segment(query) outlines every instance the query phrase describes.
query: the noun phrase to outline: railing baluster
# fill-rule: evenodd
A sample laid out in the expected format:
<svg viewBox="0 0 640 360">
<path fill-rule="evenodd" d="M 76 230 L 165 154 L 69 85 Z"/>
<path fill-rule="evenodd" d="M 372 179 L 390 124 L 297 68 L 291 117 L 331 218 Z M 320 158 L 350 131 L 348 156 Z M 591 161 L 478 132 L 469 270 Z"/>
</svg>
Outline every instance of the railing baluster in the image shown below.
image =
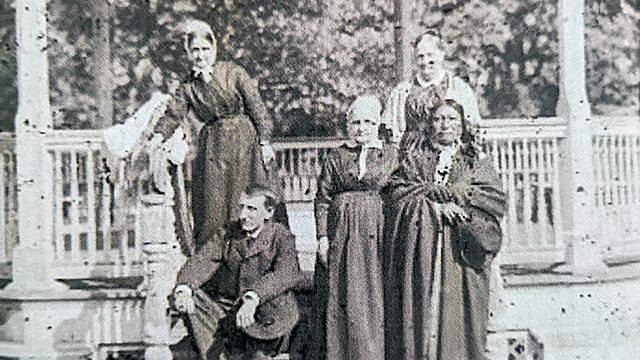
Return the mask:
<svg viewBox="0 0 640 360">
<path fill-rule="evenodd" d="M 594 198 L 595 206 L 597 207 L 601 200 L 600 187 L 600 173 L 601 175 L 600 166 L 599 152 L 600 150 L 598 144 L 598 137 L 594 136 L 592 137 L 593 159 L 593 164 L 594 170 L 593 168 L 594 178 Z"/>
<path fill-rule="evenodd" d="M 71 247 L 71 259 L 74 263 L 78 262 L 80 257 L 79 240 L 80 225 L 79 222 L 79 200 L 80 202 L 79 193 L 78 168 L 78 152 L 75 150 L 69 149 L 70 159 L 70 180 L 71 194 L 70 199 L 71 205 L 69 211 L 69 218 L 71 219 L 71 223 L 67 230 L 69 231 L 72 240 Z"/>
<path fill-rule="evenodd" d="M 516 201 L 516 214 L 517 218 L 516 225 L 517 234 L 515 238 L 518 239 L 522 247 L 531 247 L 531 245 L 528 241 L 528 234 L 525 234 L 524 228 L 525 224 L 524 218 L 520 221 L 524 213 L 524 193 L 523 184 L 522 159 L 521 143 L 519 139 L 514 139 L 512 146 L 513 148 L 513 176 L 515 191 L 514 193 Z"/>
<path fill-rule="evenodd" d="M 638 228 L 638 220 L 633 211 L 633 205 L 635 201 L 635 196 L 633 186 L 633 179 L 632 149 L 632 143 L 634 139 L 634 135 L 628 134 L 624 136 L 625 172 L 626 205 L 625 207 L 629 222 L 630 229 L 629 236 L 637 236 L 636 232 Z"/>
<path fill-rule="evenodd" d="M 614 188 L 617 200 L 616 205 L 620 205 L 624 204 L 624 196 L 622 190 L 622 169 L 620 155 L 621 145 L 620 136 L 616 135 L 613 138 L 613 153 L 614 157 L 613 162 L 613 173 L 612 171 Z"/>
<path fill-rule="evenodd" d="M 607 204 L 608 200 L 607 187 L 606 170 L 606 139 L 602 136 L 598 136 L 598 147 L 599 169 L 600 176 L 599 179 L 599 192 L 601 196 L 600 203 L 601 207 L 603 207 Z"/>
<path fill-rule="evenodd" d="M 521 169 L 523 176 L 523 206 L 524 204 L 523 212 L 524 228 L 526 241 L 529 246 L 539 246 L 540 238 L 534 234 L 532 227 L 532 204 L 531 200 L 530 167 L 530 161 L 529 142 L 526 138 L 523 139 L 521 144 L 522 150 L 522 158 Z"/>
<path fill-rule="evenodd" d="M 634 190 L 632 200 L 630 206 L 632 210 L 630 215 L 632 215 L 634 232 L 633 236 L 637 238 L 638 234 L 640 231 L 640 209 L 638 209 L 638 204 L 640 204 L 640 167 L 638 163 L 638 150 L 637 143 L 640 138 L 638 134 L 634 134 L 630 136 L 630 152 L 629 157 L 632 165 L 631 169 L 630 182 L 631 186 Z"/>
<path fill-rule="evenodd" d="M 613 163 L 612 144 L 612 140 L 611 136 L 606 136 L 605 139 L 605 175 L 606 187 L 608 198 L 608 202 L 604 205 L 614 205 L 617 199 L 615 197 L 613 189 L 613 180 L 612 172 Z"/>
<path fill-rule="evenodd" d="M 630 156 L 630 147 L 629 143 L 632 135 L 623 135 L 622 140 L 623 146 L 621 146 L 622 159 L 623 167 L 624 188 L 625 200 L 625 205 L 632 204 L 632 196 L 630 182 L 630 173 L 631 169 Z"/>
<path fill-rule="evenodd" d="M 87 153 L 86 165 L 87 179 L 87 199 L 88 217 L 87 222 L 89 227 L 89 231 L 87 231 L 87 242 L 88 262 L 95 263 L 96 256 L 95 241 L 95 231 L 91 231 L 91 227 L 94 227 L 96 222 L 95 215 L 96 206 L 95 195 L 95 184 L 96 176 L 95 171 L 96 167 L 94 162 L 98 160 L 94 158 L 94 149 L 91 147 Z"/>
<path fill-rule="evenodd" d="M 53 182 L 54 190 L 54 207 L 54 232 L 53 236 L 54 240 L 54 247 L 55 255 L 59 262 L 64 262 L 64 247 L 61 243 L 63 234 L 63 190 L 64 182 L 62 176 L 62 152 L 53 150 L 51 153 L 54 158 L 54 179 L 58 181 Z"/>
<path fill-rule="evenodd" d="M 537 223 L 537 230 L 538 228 L 537 236 L 544 238 L 547 232 L 544 216 L 545 216 L 544 195 L 545 183 L 544 176 L 545 178 L 544 167 L 544 155 L 543 140 L 539 137 L 534 144 L 536 144 L 535 159 L 535 168 L 537 176 L 536 195 Z M 547 245 L 545 241 L 541 239 L 541 246 Z"/>
<path fill-rule="evenodd" d="M 557 137 L 552 139 L 553 169 L 552 208 L 554 237 L 555 241 L 554 245 L 556 249 L 562 250 L 564 248 L 563 235 L 563 225 L 560 190 L 559 149 Z"/>
<path fill-rule="evenodd" d="M 507 142 L 507 160 L 506 165 L 508 185 L 508 205 L 509 227 L 509 231 L 513 245 L 516 246 L 519 244 L 515 244 L 515 237 L 518 235 L 516 225 L 517 227 L 517 211 L 516 207 L 517 201 L 517 196 L 515 186 L 514 159 L 513 144 L 513 140 L 509 139 Z"/>
<path fill-rule="evenodd" d="M 101 319 L 103 327 L 101 333 L 102 331 L 102 336 L 101 343 L 112 343 L 112 319 L 111 306 L 111 302 L 107 300 L 107 301 L 102 302 L 101 307 L 102 315 L 102 319 Z"/>
<path fill-rule="evenodd" d="M 92 309 L 93 310 L 92 319 L 92 347 L 96 346 L 102 342 L 102 323 L 103 319 L 102 312 L 102 307 L 97 301 Z"/>
<path fill-rule="evenodd" d="M 552 246 L 554 241 L 553 236 L 550 236 L 551 226 L 549 219 L 552 215 L 549 212 L 546 195 L 547 189 L 551 188 L 553 179 L 552 178 L 551 151 L 552 151 L 549 140 L 543 140 L 542 142 L 543 158 L 541 170 L 543 181 L 539 190 L 539 202 L 540 210 L 539 208 L 540 219 L 539 223 L 541 228 L 543 229 L 542 233 L 547 241 L 546 246 Z"/>
<path fill-rule="evenodd" d="M 633 177 L 635 193 L 634 204 L 640 204 L 640 165 L 639 160 L 640 162 L 639 149 L 638 143 L 640 140 L 640 136 L 634 135 L 632 139 L 631 146 L 631 157 L 633 164 Z"/>
<path fill-rule="evenodd" d="M 5 197 L 5 189 L 8 184 L 5 170 L 8 164 L 5 158 L 4 151 L 0 153 L 0 221 L 0 262 L 4 262 L 8 261 L 9 257 L 8 250 L 9 246 L 7 244 L 10 239 L 7 233 L 7 225 L 5 208 L 8 200 Z"/>
<path fill-rule="evenodd" d="M 508 172 L 507 165 L 507 160 L 506 149 L 507 143 L 503 142 L 499 143 L 497 142 L 499 151 L 501 163 L 501 171 L 500 171 L 502 179 L 503 187 L 502 187 L 507 196 L 508 202 L 512 202 L 512 195 L 510 192 Z M 512 220 L 507 211 L 507 213 L 503 220 L 503 232 L 507 236 L 503 236 L 503 241 L 505 244 L 507 249 L 511 249 L 514 248 L 513 239 L 513 234 L 511 231 L 511 227 L 510 225 L 513 220 Z"/>
<path fill-rule="evenodd" d="M 101 246 L 100 250 L 99 257 L 101 261 L 105 261 L 109 258 L 107 257 L 108 252 L 111 233 L 111 221 L 110 217 L 111 213 L 111 202 L 112 198 L 111 194 L 110 183 L 108 182 L 106 177 L 104 177 L 102 183 L 103 189 L 102 193 L 101 226 L 100 230 L 101 236 Z M 110 176 L 115 177 L 116 174 L 112 173 L 111 172 Z M 96 246 L 99 244 L 96 242 Z"/>
<path fill-rule="evenodd" d="M 122 328 L 123 324 L 122 320 L 123 314 L 123 300 L 114 300 L 112 308 L 113 309 L 114 325 L 114 343 L 123 343 Z"/>
</svg>

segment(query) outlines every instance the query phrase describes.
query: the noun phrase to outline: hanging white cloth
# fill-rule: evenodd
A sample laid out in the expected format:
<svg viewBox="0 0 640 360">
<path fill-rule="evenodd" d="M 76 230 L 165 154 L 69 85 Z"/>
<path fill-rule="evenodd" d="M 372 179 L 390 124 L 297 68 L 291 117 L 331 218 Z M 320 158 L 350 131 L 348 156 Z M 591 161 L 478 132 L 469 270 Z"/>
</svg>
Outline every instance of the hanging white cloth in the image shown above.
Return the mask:
<svg viewBox="0 0 640 360">
<path fill-rule="evenodd" d="M 369 149 L 375 148 L 376 149 L 382 149 L 382 144 L 381 140 L 377 139 L 370 143 L 361 145 L 361 149 L 359 155 L 358 162 L 359 166 L 358 179 L 361 180 L 367 172 L 367 157 Z"/>
</svg>

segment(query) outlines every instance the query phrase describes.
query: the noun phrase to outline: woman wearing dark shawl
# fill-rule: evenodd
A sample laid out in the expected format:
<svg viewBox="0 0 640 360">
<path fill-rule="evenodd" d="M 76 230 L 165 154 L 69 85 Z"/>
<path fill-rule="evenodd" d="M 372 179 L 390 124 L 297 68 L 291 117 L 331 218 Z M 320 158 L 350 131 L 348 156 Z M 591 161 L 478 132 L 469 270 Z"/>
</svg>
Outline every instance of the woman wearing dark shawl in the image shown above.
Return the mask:
<svg viewBox="0 0 640 360">
<path fill-rule="evenodd" d="M 177 221 L 187 223 L 177 226 L 187 233 L 182 235 L 182 245 L 192 248 L 187 253 L 193 254 L 195 248 L 191 242 L 195 240 L 195 245 L 201 245 L 214 235 L 220 228 L 237 217 L 239 196 L 249 184 L 262 184 L 280 191 L 276 183 L 270 184 L 265 165 L 273 159 L 274 153 L 269 143 L 272 133 L 272 122 L 258 92 L 257 82 L 252 79 L 243 68 L 230 61 L 217 61 L 216 39 L 209 25 L 199 20 L 187 20 L 183 25 L 185 47 L 192 66 L 192 72 L 179 88 L 168 113 L 156 129 L 167 139 L 177 127 L 182 126 L 191 146 L 191 159 L 185 168 L 186 183 L 192 194 L 181 201 L 194 203 L 182 207 L 193 211 L 194 233 L 190 234 L 191 226 L 188 214 L 181 213 Z M 283 207 L 281 203 L 276 212 L 276 219 L 286 223 Z M 188 171 L 189 165 L 193 166 L 192 173 Z"/>
<path fill-rule="evenodd" d="M 317 317 L 314 344 L 318 345 L 310 358 L 336 360 L 384 360 L 384 335 L 382 279 L 382 233 L 384 225 L 380 190 L 386 183 L 396 165 L 397 151 L 394 146 L 382 143 L 378 138 L 381 105 L 375 96 L 359 96 L 348 113 L 347 128 L 351 140 L 344 145 L 329 152 L 318 180 L 318 188 L 315 200 L 315 212 L 319 250 L 316 272 L 317 305 L 315 309 Z"/>
<path fill-rule="evenodd" d="M 502 244 L 499 224 L 505 204 L 505 198 L 490 159 L 477 151 L 461 106 L 450 99 L 433 111 L 428 105 L 407 107 L 407 111 L 417 111 L 410 116 L 428 119 L 415 130 L 406 133 L 401 144 L 400 163 L 385 191 L 386 209 L 384 265 L 386 359 L 471 360 L 486 359 L 484 355 L 488 312 L 490 263 Z"/>
</svg>

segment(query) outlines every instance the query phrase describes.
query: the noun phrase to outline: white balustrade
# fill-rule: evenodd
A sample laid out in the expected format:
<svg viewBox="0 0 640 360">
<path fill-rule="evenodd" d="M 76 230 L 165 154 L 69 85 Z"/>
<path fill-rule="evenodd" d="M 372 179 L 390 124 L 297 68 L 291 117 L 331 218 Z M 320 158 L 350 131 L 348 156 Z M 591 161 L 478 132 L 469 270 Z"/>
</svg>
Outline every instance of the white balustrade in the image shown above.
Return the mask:
<svg viewBox="0 0 640 360">
<path fill-rule="evenodd" d="M 53 236 L 56 254 L 56 275 L 71 278 L 95 276 L 130 276 L 142 274 L 141 245 L 136 233 L 137 211 L 136 203 L 143 192 L 148 192 L 148 182 L 145 168 L 137 170 L 135 181 L 131 177 L 134 168 L 123 159 L 106 172 L 102 137 L 100 131 L 56 131 L 47 137 L 46 148 L 53 165 L 51 171 L 53 199 L 51 210 L 54 215 Z M 486 120 L 481 124 L 484 150 L 491 157 L 508 197 L 508 210 L 503 223 L 504 245 L 501 255 L 503 263 L 554 262 L 564 261 L 565 242 L 562 210 L 561 151 L 566 151 L 567 126 L 559 117 L 527 120 L 517 119 Z M 603 246 L 606 254 L 623 253 L 636 246 L 640 225 L 640 121 L 637 117 L 592 119 L 593 170 L 596 184 L 595 202 L 598 222 L 606 241 Z M 278 175 L 283 181 L 286 201 L 290 203 L 311 203 L 315 195 L 317 178 L 328 149 L 338 147 L 344 141 L 337 139 L 298 139 L 274 142 Z M 0 250 L 1 261 L 8 261 L 11 249 L 16 243 L 16 208 L 15 165 L 12 134 L 0 134 L 1 165 L 0 182 L 0 236 L 4 236 Z"/>
<path fill-rule="evenodd" d="M 296 139 L 296 141 L 288 141 L 276 142 L 272 145 L 276 153 L 276 164 L 278 171 L 278 176 L 283 179 L 285 200 L 288 202 L 304 202 L 313 201 L 317 188 L 316 180 L 320 172 L 324 158 L 328 149 L 337 147 L 342 144 L 345 140 L 333 139 Z"/>
<path fill-rule="evenodd" d="M 561 209 L 559 159 L 561 142 L 566 138 L 567 127 L 560 118 L 546 118 L 531 120 L 512 119 L 490 120 L 484 121 L 481 128 L 484 148 L 487 155 L 491 157 L 495 168 L 502 182 L 502 186 L 508 197 L 507 211 L 502 223 L 503 235 L 503 245 L 501 253 L 501 263 L 515 264 L 537 262 L 559 262 L 564 260 L 564 251 L 563 230 Z"/>
<path fill-rule="evenodd" d="M 595 185 L 595 203 L 596 219 L 603 230 L 602 235 L 605 247 L 605 257 L 622 258 L 621 261 L 630 256 L 638 257 L 640 253 L 640 246 L 638 240 L 640 233 L 640 117 L 630 117 L 607 118 L 593 118 L 591 126 Z"/>
<path fill-rule="evenodd" d="M 107 169 L 101 131 L 55 131 L 47 140 L 46 147 L 52 163 L 53 195 L 52 211 L 54 215 L 53 237 L 56 256 L 56 276 L 72 278 L 98 276 L 127 276 L 139 274 L 142 267 L 140 252 L 141 245 L 137 240 L 135 229 L 135 200 L 137 194 L 118 194 L 131 190 L 123 184 L 127 169 L 124 161 L 119 162 L 116 169 Z M 134 201 L 127 200 L 126 196 L 134 196 Z"/>
<path fill-rule="evenodd" d="M 143 340 L 144 300 L 140 295 L 139 296 L 125 297 L 108 298 L 92 301 L 84 306 L 90 313 L 89 325 L 84 334 L 84 344 L 93 354 L 92 359 L 106 359 L 108 354 L 118 353 L 119 351 L 144 350 Z"/>
<path fill-rule="evenodd" d="M 547 261 L 562 261 L 564 257 L 563 229 L 560 202 L 559 145 L 566 136 L 567 127 L 560 118 L 531 119 L 512 119 L 486 120 L 481 124 L 485 150 L 492 159 L 508 197 L 508 211 L 503 223 L 504 235 L 503 260 L 508 263 Z M 339 146 L 344 140 L 313 140 L 290 142 L 275 142 L 274 147 L 279 176 L 283 178 L 285 186 L 285 197 L 288 202 L 308 202 L 313 201 L 316 189 L 316 179 L 320 172 L 323 160 L 328 149 Z"/>
</svg>

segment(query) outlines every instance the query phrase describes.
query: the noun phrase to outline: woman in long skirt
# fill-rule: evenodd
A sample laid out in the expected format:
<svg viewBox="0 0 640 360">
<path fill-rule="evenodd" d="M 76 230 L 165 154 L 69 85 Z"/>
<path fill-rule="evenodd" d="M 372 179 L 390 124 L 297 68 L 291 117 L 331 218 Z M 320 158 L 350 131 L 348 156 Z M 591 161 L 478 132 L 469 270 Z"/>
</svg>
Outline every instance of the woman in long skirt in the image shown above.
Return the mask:
<svg viewBox="0 0 640 360">
<path fill-rule="evenodd" d="M 490 265 L 501 244 L 500 220 L 505 209 L 505 198 L 491 160 L 475 148 L 463 107 L 452 101 L 446 101 L 432 112 L 425 107 L 414 107 L 424 110 L 424 127 L 405 134 L 401 145 L 399 167 L 394 173 L 385 192 L 388 202 L 385 235 L 385 275 L 386 359 L 391 360 L 484 360 L 488 310 Z"/>
<path fill-rule="evenodd" d="M 384 336 L 381 245 L 383 226 L 382 201 L 379 193 L 396 165 L 396 147 L 382 143 L 378 138 L 381 105 L 375 96 L 361 96 L 353 104 L 348 114 L 347 129 L 351 140 L 342 146 L 328 153 L 318 183 L 318 189 L 315 201 L 315 212 L 319 249 L 318 261 L 316 267 L 316 280 L 318 295 L 319 332 L 316 341 L 324 345 L 324 349 L 316 352 L 315 357 L 336 360 L 384 360 Z"/>
<path fill-rule="evenodd" d="M 180 86 L 167 113 L 156 127 L 155 132 L 160 132 L 167 140 L 179 125 L 183 128 L 190 146 L 189 159 L 185 164 L 185 182 L 187 194 L 179 194 L 185 197 L 177 200 L 184 202 L 187 215 L 181 212 L 177 218 L 179 226 L 185 233 L 179 234 L 183 247 L 192 248 L 189 253 L 208 241 L 221 228 L 237 218 L 239 211 L 239 196 L 249 184 L 262 184 L 280 192 L 280 188 L 269 176 L 268 168 L 275 155 L 270 144 L 273 123 L 259 94 L 257 84 L 242 67 L 230 61 L 217 60 L 217 41 L 209 25 L 202 21 L 191 19 L 183 23 L 185 49 L 193 70 Z M 283 204 L 278 205 L 275 219 L 286 224 Z M 188 218 L 191 209 L 193 219 Z"/>
</svg>

